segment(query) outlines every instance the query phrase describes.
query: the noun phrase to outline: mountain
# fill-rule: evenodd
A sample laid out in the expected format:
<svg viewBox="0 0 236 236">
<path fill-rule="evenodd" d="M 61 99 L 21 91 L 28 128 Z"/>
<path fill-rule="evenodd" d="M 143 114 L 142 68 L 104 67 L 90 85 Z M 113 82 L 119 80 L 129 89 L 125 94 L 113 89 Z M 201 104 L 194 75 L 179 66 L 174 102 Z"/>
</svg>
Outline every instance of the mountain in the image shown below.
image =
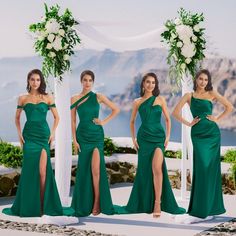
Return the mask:
<svg viewBox="0 0 236 236">
<path fill-rule="evenodd" d="M 212 75 L 212 80 L 214 89 L 218 91 L 221 95 L 225 97 L 236 107 L 236 60 L 232 59 L 224 58 L 211 58 L 205 59 L 202 64 L 202 68 L 208 68 Z M 132 82 L 128 85 L 123 93 L 117 94 L 112 96 L 113 101 L 115 101 L 123 110 L 128 111 L 132 108 L 132 103 L 135 98 L 139 97 L 140 89 L 140 85 L 142 78 L 142 74 L 140 73 L 133 78 Z M 168 69 L 152 69 L 148 71 L 152 71 L 158 75 L 159 84 L 161 95 L 166 98 L 168 106 L 171 112 L 182 94 L 179 92 L 173 95 L 170 91 L 172 91 L 171 84 L 167 83 L 166 79 L 168 75 Z M 227 117 L 219 124 L 221 128 L 236 131 L 236 110 L 234 109 L 232 113 Z M 215 102 L 213 114 L 218 114 L 222 112 L 224 108 L 221 104 Z"/>
<path fill-rule="evenodd" d="M 139 80 L 142 74 L 152 70 L 156 71 L 160 80 L 161 93 L 167 98 L 169 108 L 173 108 L 180 94 L 173 96 L 170 94 L 171 88 L 166 81 L 168 70 L 168 66 L 166 63 L 167 51 L 164 49 L 151 48 L 135 51 L 116 52 L 108 49 L 102 51 L 84 49 L 78 50 L 72 60 L 72 73 L 69 75 L 70 79 L 70 86 L 71 94 L 77 93 L 81 90 L 80 81 L 80 73 L 86 69 L 90 69 L 94 71 L 96 76 L 95 81 L 95 86 L 94 90 L 105 94 L 119 103 L 124 110 L 129 110 L 133 99 L 138 96 Z M 0 58 L 0 138 L 16 141 L 16 133 L 14 125 L 14 117 L 17 97 L 21 94 L 26 92 L 26 80 L 27 74 L 32 68 L 41 68 L 41 59 L 36 56 L 32 57 L 12 58 Z M 233 59 L 210 56 L 204 63 L 204 67 L 208 68 L 213 73 L 213 83 L 220 93 L 224 94 L 236 107 L 236 88 L 235 84 L 236 64 L 236 60 Z M 234 118 L 232 114 L 222 126 L 223 128 L 234 129 L 236 122 L 236 117 L 234 112 Z M 53 91 L 53 78 L 48 79 L 48 91 Z M 216 109 L 221 109 L 217 104 Z"/>
</svg>

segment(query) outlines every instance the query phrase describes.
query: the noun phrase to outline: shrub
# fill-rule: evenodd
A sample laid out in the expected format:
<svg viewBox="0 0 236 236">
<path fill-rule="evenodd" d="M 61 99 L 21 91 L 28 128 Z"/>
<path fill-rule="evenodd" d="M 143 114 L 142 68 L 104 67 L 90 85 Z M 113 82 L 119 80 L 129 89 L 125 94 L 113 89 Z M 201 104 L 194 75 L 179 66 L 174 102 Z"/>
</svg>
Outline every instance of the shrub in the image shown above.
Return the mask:
<svg viewBox="0 0 236 236">
<path fill-rule="evenodd" d="M 106 156 L 110 156 L 117 151 L 118 148 L 117 147 L 113 142 L 111 138 L 109 137 L 105 137 L 104 142 L 104 155 Z"/>
<path fill-rule="evenodd" d="M 164 156 L 170 158 L 174 158 L 181 159 L 182 157 L 182 155 L 181 150 L 174 151 L 172 150 L 166 150 L 164 154 Z"/>
<path fill-rule="evenodd" d="M 234 163 L 236 163 L 236 149 L 230 149 L 228 150 L 227 150 L 222 159 L 223 162 Z"/>
<path fill-rule="evenodd" d="M 5 142 L 4 143 L 1 139 L 0 144 L 0 164 L 1 164 L 7 167 L 11 167 L 15 168 L 21 166 L 22 166 L 23 153 L 20 147 L 12 145 L 12 144 Z"/>
</svg>

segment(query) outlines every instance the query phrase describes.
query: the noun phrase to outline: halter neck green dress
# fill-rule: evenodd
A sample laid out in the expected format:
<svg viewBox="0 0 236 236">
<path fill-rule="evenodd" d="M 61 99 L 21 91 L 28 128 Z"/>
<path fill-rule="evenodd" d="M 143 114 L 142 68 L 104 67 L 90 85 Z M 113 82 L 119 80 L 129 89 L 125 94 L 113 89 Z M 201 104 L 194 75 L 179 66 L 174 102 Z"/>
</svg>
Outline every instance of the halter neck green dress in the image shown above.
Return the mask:
<svg viewBox="0 0 236 236">
<path fill-rule="evenodd" d="M 191 194 L 189 206 L 188 210 L 188 214 L 201 218 L 204 218 L 208 216 L 221 214 L 225 212 L 223 201 L 222 190 L 221 177 L 220 154 L 220 131 L 216 123 L 207 119 L 206 116 L 212 114 L 213 105 L 211 101 L 204 99 L 199 99 L 192 96 L 191 101 L 190 107 L 193 117 L 198 116 L 201 120 L 191 128 L 191 135 L 193 146 L 193 170 Z"/>
<path fill-rule="evenodd" d="M 164 151 L 165 133 L 163 128 L 161 122 L 162 109 L 160 105 L 153 105 L 156 97 L 152 96 L 143 102 L 139 107 L 138 111 L 142 122 L 137 134 L 137 141 L 139 145 L 138 154 L 138 163 L 136 175 L 131 194 L 128 201 L 128 205 L 121 207 L 115 206 L 116 213 L 120 214 L 139 213 L 152 213 L 154 208 L 154 204 L 155 198 L 153 178 L 152 165 L 152 161 L 154 154 L 156 148 L 161 148 L 164 157 Z M 185 213 L 185 209 L 179 207 L 175 199 L 169 180 L 166 166 L 165 159 L 163 159 L 163 165 L 162 169 L 163 173 L 163 179 L 161 201 L 161 210 L 169 213 L 176 214 L 181 214 Z"/>
<path fill-rule="evenodd" d="M 23 162 L 20 179 L 14 203 L 11 208 L 7 208 L 3 209 L 3 213 L 10 215 L 14 215 L 22 217 L 36 217 L 41 216 L 40 186 L 40 178 L 39 165 L 41 153 L 44 148 L 47 154 L 46 175 L 43 210 L 43 214 L 55 216 L 64 214 L 58 192 L 50 160 L 50 148 L 48 142 L 50 135 L 50 130 L 46 118 L 47 113 L 50 108 L 55 107 L 55 103 L 50 105 L 44 102 L 37 103 L 39 104 L 28 103 L 23 106 L 19 106 L 16 108 L 25 110 L 27 120 L 23 130 L 23 135 L 25 142 L 23 145 Z"/>
<path fill-rule="evenodd" d="M 97 100 L 97 95 L 91 91 L 90 92 L 71 105 L 71 109 L 76 109 L 79 117 L 79 123 L 76 132 L 77 142 L 79 143 L 81 150 L 78 154 L 78 167 L 77 172 L 71 207 L 75 210 L 75 216 L 87 216 L 91 214 L 94 202 L 93 181 L 92 177 L 91 166 L 92 154 L 95 148 L 99 149 L 100 161 L 100 209 L 102 213 L 109 215 L 114 214 L 114 211 L 110 192 L 109 187 L 108 179 L 105 166 L 104 153 L 104 133 L 103 129 L 101 125 L 97 125 L 93 123 L 93 119 L 99 117 L 99 112 L 100 106 Z"/>
</svg>

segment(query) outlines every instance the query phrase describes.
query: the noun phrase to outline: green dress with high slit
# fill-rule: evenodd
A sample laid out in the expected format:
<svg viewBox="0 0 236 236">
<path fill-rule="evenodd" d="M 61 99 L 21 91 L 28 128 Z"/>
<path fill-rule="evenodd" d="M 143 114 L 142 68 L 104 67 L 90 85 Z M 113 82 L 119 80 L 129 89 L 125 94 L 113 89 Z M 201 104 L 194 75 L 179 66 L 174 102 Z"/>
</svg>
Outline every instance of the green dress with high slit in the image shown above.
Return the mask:
<svg viewBox="0 0 236 236">
<path fill-rule="evenodd" d="M 163 128 L 161 122 L 162 109 L 160 105 L 153 105 L 156 97 L 152 96 L 146 100 L 140 105 L 138 110 L 141 118 L 141 125 L 138 131 L 137 136 L 137 141 L 139 146 L 138 153 L 138 163 L 136 175 L 132 190 L 127 205 L 122 207 L 115 206 L 116 213 L 120 214 L 139 213 L 152 213 L 154 208 L 155 198 L 153 178 L 152 165 L 152 161 L 154 154 L 156 148 L 161 148 L 164 157 L 164 151 L 165 133 Z M 165 159 L 163 159 L 163 164 L 162 168 L 163 174 L 162 193 L 161 198 L 161 210 L 169 213 L 176 214 L 181 214 L 185 213 L 185 209 L 179 207 L 175 199 L 169 180 L 166 166 Z"/>
<path fill-rule="evenodd" d="M 23 137 L 25 141 L 23 145 L 23 163 L 15 200 L 11 208 L 7 208 L 3 209 L 3 213 L 10 215 L 14 215 L 22 217 L 38 217 L 42 214 L 55 216 L 64 214 L 58 192 L 50 160 L 50 147 L 48 142 L 50 135 L 50 130 L 46 118 L 47 113 L 50 108 L 55 107 L 55 103 L 50 105 L 44 102 L 41 102 L 36 104 L 32 103 L 28 103 L 23 106 L 18 106 L 17 109 L 24 109 L 27 119 L 23 131 Z M 40 157 L 43 149 L 47 154 L 46 177 L 45 184 L 45 188 L 43 206 L 43 212 L 41 212 L 40 187 L 40 171 L 39 173 Z"/>
<path fill-rule="evenodd" d="M 224 213 L 225 211 L 223 200 L 221 178 L 220 153 L 220 131 L 218 125 L 213 121 L 208 120 L 206 116 L 212 114 L 213 105 L 211 101 L 204 99 L 199 99 L 192 96 L 191 101 L 190 107 L 193 117 L 199 117 L 200 121 L 191 128 L 191 135 L 193 147 L 193 174 L 191 192 L 190 202 L 189 204 L 188 213 L 193 216 L 204 218 L 208 216 L 217 215 Z"/>
<path fill-rule="evenodd" d="M 75 216 L 87 216 L 91 214 L 93 206 L 94 200 L 93 181 L 91 169 L 91 164 L 93 151 L 97 148 L 99 150 L 100 162 L 100 181 L 99 185 L 100 197 L 100 212 L 109 215 L 114 214 L 114 211 L 110 192 L 109 188 L 108 177 L 106 171 L 104 157 L 104 133 L 103 129 L 101 125 L 96 125 L 92 120 L 99 117 L 99 112 L 100 106 L 97 100 L 97 95 L 91 91 L 81 98 L 71 105 L 71 109 L 76 109 L 79 117 L 79 123 L 76 131 L 76 135 L 77 141 L 80 146 L 81 152 L 78 153 L 78 167 L 76 175 L 76 179 L 71 206 L 75 211 Z"/>
</svg>

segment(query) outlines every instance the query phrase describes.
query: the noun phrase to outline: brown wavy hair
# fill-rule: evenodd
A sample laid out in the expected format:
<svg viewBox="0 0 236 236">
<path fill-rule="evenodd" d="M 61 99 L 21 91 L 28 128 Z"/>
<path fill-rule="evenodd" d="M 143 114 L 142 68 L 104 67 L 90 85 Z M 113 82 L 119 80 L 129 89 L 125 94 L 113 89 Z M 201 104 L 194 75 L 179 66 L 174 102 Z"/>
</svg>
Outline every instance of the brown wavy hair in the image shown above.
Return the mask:
<svg viewBox="0 0 236 236">
<path fill-rule="evenodd" d="M 158 79 L 156 74 L 152 72 L 148 72 L 150 73 L 146 73 L 143 77 L 140 85 L 140 96 L 142 97 L 144 94 L 143 88 L 143 84 L 147 78 L 148 76 L 149 78 L 149 76 L 154 78 L 155 80 L 155 87 L 153 91 L 152 90 L 152 94 L 155 96 L 158 96 L 160 94 L 159 85 Z"/>
<path fill-rule="evenodd" d="M 82 72 L 80 76 L 80 80 L 82 83 L 82 80 L 85 75 L 87 75 L 91 76 L 91 77 L 94 83 L 95 77 L 94 72 L 90 70 L 86 70 Z"/>
<path fill-rule="evenodd" d="M 39 75 L 40 79 L 40 85 L 38 89 L 38 92 L 43 95 L 47 95 L 46 90 L 46 83 L 43 75 L 41 71 L 42 70 L 36 69 L 34 69 L 30 71 L 27 76 L 27 85 L 26 89 L 29 93 L 31 90 L 30 86 L 29 81 L 32 75 L 35 74 Z"/>
<path fill-rule="evenodd" d="M 208 79 L 208 83 L 205 88 L 205 91 L 212 91 L 213 89 L 211 76 L 210 72 L 206 69 L 201 69 L 203 70 L 198 71 L 195 76 L 193 83 L 194 83 L 193 88 L 194 91 L 196 91 L 197 87 L 197 83 L 196 81 L 199 77 L 202 73 L 203 74 L 207 75 Z"/>
</svg>

